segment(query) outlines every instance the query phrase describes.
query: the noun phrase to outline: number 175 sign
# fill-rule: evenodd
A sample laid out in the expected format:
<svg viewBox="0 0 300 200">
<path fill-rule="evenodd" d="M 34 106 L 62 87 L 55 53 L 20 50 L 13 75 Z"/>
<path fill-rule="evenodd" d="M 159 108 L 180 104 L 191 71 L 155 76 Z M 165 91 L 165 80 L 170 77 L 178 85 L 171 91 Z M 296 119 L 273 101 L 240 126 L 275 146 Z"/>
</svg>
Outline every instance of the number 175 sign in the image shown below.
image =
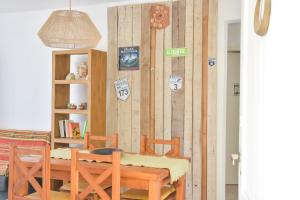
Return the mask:
<svg viewBox="0 0 300 200">
<path fill-rule="evenodd" d="M 121 101 L 126 101 L 130 95 L 130 93 L 129 84 L 127 79 L 121 79 L 123 80 L 118 80 L 114 82 L 115 87 L 118 99 L 123 100 Z"/>
</svg>

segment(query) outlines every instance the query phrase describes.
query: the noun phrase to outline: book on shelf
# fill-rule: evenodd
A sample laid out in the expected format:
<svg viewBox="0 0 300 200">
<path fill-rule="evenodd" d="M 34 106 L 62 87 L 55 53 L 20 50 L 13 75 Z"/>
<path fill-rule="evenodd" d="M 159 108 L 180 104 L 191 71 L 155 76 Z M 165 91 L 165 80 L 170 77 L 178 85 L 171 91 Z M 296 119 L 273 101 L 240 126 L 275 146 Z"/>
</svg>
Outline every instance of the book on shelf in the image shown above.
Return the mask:
<svg viewBox="0 0 300 200">
<path fill-rule="evenodd" d="M 87 125 L 88 121 L 86 119 L 83 125 L 83 129 L 81 135 L 82 138 L 84 138 L 87 130 Z"/>
<path fill-rule="evenodd" d="M 66 138 L 70 138 L 71 136 L 69 128 L 69 123 L 74 122 L 71 120 L 65 120 L 65 127 L 64 125 L 65 128 Z"/>
<path fill-rule="evenodd" d="M 75 122 L 69 122 L 68 125 L 69 136 L 73 138 L 80 138 L 80 128 L 79 123 Z"/>
<path fill-rule="evenodd" d="M 59 126 L 60 136 L 61 138 L 65 138 L 66 137 L 65 128 L 65 120 L 59 120 Z"/>
<path fill-rule="evenodd" d="M 58 121 L 59 125 L 59 129 L 60 137 L 63 138 L 80 138 L 80 127 L 79 123 L 75 122 L 72 120 L 60 120 Z"/>
</svg>

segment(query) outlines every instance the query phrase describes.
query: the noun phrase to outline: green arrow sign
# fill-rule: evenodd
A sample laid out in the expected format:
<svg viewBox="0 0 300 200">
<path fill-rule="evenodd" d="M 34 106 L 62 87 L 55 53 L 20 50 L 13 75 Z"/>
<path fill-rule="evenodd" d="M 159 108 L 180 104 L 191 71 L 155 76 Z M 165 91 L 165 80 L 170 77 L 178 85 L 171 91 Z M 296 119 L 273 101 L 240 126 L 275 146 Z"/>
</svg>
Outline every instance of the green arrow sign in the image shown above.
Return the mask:
<svg viewBox="0 0 300 200">
<path fill-rule="evenodd" d="M 187 48 L 169 48 L 165 49 L 165 53 L 164 51 L 166 57 L 178 57 L 187 56 L 188 54 Z"/>
</svg>

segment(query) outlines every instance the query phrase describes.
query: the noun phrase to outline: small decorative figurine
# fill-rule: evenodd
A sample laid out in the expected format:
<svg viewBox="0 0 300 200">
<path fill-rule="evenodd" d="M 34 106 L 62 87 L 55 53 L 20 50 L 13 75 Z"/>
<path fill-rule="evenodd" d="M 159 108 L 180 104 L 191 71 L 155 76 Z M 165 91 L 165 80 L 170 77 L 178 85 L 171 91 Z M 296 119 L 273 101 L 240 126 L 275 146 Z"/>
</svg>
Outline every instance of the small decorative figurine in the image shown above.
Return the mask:
<svg viewBox="0 0 300 200">
<path fill-rule="evenodd" d="M 87 102 L 83 102 L 82 104 L 81 102 L 81 107 L 82 105 L 84 109 L 87 109 Z"/>
<path fill-rule="evenodd" d="M 69 109 L 77 109 L 77 106 L 75 104 L 69 103 L 67 105 L 68 110 Z"/>
<path fill-rule="evenodd" d="M 87 108 L 87 103 L 85 102 L 83 103 L 82 103 L 79 105 L 77 107 L 78 110 L 86 110 Z"/>
<path fill-rule="evenodd" d="M 66 77 L 65 79 L 68 80 L 76 80 L 76 77 L 74 73 L 69 73 Z"/>
<path fill-rule="evenodd" d="M 78 71 L 76 72 L 75 73 L 75 80 L 80 80 L 80 76 Z"/>
<path fill-rule="evenodd" d="M 86 79 L 86 78 L 88 74 L 88 67 L 86 63 L 82 62 L 78 65 L 78 69 L 79 79 Z"/>
</svg>

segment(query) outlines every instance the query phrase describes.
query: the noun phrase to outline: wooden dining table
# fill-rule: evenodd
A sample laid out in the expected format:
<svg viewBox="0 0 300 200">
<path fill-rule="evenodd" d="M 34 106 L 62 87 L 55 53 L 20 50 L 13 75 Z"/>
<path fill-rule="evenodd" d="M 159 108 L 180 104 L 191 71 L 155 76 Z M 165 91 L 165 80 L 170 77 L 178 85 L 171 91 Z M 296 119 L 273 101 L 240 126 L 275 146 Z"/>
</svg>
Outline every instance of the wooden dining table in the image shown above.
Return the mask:
<svg viewBox="0 0 300 200">
<path fill-rule="evenodd" d="M 160 200 L 161 192 L 161 188 L 166 185 L 170 183 L 170 173 L 168 169 L 153 168 L 147 167 L 143 167 L 129 166 L 121 165 L 121 179 L 121 187 L 136 189 L 148 190 L 148 200 Z M 70 181 L 71 175 L 71 160 L 67 160 L 55 158 L 51 158 L 51 179 L 57 180 L 61 180 L 65 182 Z M 83 165 L 85 165 L 90 173 L 95 175 L 100 174 L 112 165 L 108 163 L 99 163 L 95 162 L 81 161 Z M 176 189 L 176 200 L 185 200 L 185 175 L 183 175 L 174 185 Z M 31 161 L 26 161 L 26 165 L 29 167 L 34 163 Z M 40 176 L 39 172 L 36 176 Z"/>
</svg>

